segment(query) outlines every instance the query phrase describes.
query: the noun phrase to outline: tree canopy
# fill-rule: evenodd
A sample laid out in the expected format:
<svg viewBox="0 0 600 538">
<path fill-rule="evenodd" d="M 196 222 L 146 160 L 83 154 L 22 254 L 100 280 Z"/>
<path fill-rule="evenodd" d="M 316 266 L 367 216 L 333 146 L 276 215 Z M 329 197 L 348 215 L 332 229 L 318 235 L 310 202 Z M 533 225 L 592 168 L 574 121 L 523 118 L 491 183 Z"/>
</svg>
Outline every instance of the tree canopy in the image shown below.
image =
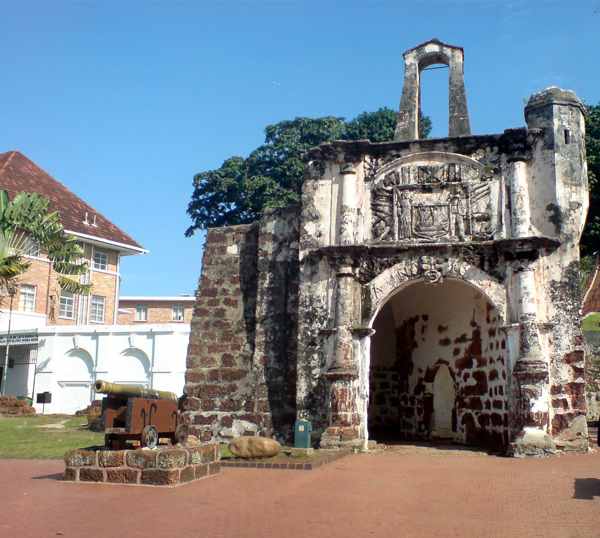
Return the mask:
<svg viewBox="0 0 600 538">
<path fill-rule="evenodd" d="M 600 103 L 595 106 L 588 106 L 588 114 L 586 118 L 586 146 L 589 184 L 590 192 L 590 203 L 586 227 L 585 227 L 581 241 L 581 249 L 582 255 L 591 255 L 600 251 Z"/>
<path fill-rule="evenodd" d="M 248 223 L 258 219 L 264 210 L 278 208 L 299 202 L 306 163 L 303 159 L 304 152 L 327 141 L 368 139 L 374 142 L 388 141 L 393 139 L 397 116 L 396 112 L 388 108 L 381 108 L 374 112 L 363 112 L 350 121 L 331 116 L 316 118 L 301 117 L 266 126 L 264 144 L 253 150 L 247 158 L 236 156 L 230 157 L 217 169 L 200 172 L 194 178 L 194 190 L 187 211 L 193 222 L 186 232 L 186 236 L 191 236 L 197 229 Z M 426 139 L 431 129 L 431 121 L 424 116 L 421 120 L 421 137 Z"/>
</svg>

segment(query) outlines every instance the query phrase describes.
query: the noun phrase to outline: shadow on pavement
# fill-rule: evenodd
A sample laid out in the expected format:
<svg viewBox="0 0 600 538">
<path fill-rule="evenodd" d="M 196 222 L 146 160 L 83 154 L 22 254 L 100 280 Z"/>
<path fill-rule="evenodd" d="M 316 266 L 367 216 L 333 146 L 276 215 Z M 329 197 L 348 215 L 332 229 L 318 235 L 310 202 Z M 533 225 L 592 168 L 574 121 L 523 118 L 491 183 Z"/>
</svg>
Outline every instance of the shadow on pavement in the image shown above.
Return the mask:
<svg viewBox="0 0 600 538">
<path fill-rule="evenodd" d="M 64 476 L 62 472 L 60 473 L 54 473 L 45 475 L 35 476 L 31 478 L 34 480 L 57 480 L 62 481 Z"/>
<path fill-rule="evenodd" d="M 573 498 L 580 499 L 588 500 L 592 500 L 596 497 L 600 497 L 600 479 L 592 478 L 576 478 L 574 481 L 574 493 Z"/>
<path fill-rule="evenodd" d="M 389 439 L 377 440 L 377 447 L 384 448 L 391 450 L 405 449 L 410 450 L 426 449 L 432 452 L 438 451 L 441 452 L 449 452 L 496 456 L 503 456 L 504 454 L 495 450 L 491 450 L 484 447 L 471 446 L 448 442 L 438 441 L 410 441 Z"/>
</svg>

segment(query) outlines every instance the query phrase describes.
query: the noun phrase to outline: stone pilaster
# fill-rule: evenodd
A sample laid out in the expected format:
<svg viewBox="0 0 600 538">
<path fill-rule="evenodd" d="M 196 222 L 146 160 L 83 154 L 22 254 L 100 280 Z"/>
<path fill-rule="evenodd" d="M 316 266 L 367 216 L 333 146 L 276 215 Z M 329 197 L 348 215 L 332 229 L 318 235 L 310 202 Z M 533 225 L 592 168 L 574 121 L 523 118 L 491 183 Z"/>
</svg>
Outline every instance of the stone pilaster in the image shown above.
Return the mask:
<svg viewBox="0 0 600 538">
<path fill-rule="evenodd" d="M 359 372 L 354 356 L 352 327 L 354 319 L 354 292 L 355 280 L 352 266 L 349 261 L 343 260 L 339 267 L 336 275 L 337 281 L 335 308 L 335 326 L 333 360 L 325 375 L 330 384 L 329 391 L 329 426 L 321 438 L 321 447 L 330 447 L 359 444 L 359 426 L 360 420 L 357 407 L 357 381 Z"/>
<path fill-rule="evenodd" d="M 340 245 L 350 245 L 355 243 L 355 238 L 356 234 L 355 230 L 356 224 L 357 202 L 356 172 L 354 168 L 351 164 L 343 164 L 341 171 L 341 203 L 340 207 L 338 237 Z"/>
</svg>

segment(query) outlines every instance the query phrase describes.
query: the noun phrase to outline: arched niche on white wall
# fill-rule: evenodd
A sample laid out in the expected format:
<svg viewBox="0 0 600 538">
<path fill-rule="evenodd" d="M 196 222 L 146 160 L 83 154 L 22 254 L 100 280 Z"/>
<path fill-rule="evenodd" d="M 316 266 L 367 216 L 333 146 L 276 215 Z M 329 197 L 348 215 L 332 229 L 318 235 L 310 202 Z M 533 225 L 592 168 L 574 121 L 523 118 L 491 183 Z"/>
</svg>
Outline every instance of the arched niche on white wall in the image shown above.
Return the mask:
<svg viewBox="0 0 600 538">
<path fill-rule="evenodd" d="M 91 396 L 93 369 L 93 360 L 90 354 L 86 350 L 79 348 L 74 348 L 69 351 L 63 356 L 52 361 L 52 368 L 58 388 L 55 398 L 55 403 L 57 411 L 63 413 L 71 414 L 88 406 L 91 401 Z"/>
<path fill-rule="evenodd" d="M 113 362 L 111 362 L 109 375 L 115 382 L 120 383 L 134 384 L 142 386 L 149 386 L 150 382 L 151 362 L 146 353 L 138 348 L 130 347 L 122 352 L 118 358 Z"/>
</svg>

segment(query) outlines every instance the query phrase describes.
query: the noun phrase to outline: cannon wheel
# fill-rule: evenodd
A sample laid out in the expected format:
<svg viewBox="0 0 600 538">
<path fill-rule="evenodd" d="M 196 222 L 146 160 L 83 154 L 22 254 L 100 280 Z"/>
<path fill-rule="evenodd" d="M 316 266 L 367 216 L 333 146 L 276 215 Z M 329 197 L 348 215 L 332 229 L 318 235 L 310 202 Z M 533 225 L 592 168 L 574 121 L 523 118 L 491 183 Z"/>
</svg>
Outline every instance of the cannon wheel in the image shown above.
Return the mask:
<svg viewBox="0 0 600 538">
<path fill-rule="evenodd" d="M 141 443 L 142 447 L 155 448 L 158 444 L 159 439 L 158 432 L 154 426 L 148 425 L 144 427 L 141 436 Z"/>
</svg>

